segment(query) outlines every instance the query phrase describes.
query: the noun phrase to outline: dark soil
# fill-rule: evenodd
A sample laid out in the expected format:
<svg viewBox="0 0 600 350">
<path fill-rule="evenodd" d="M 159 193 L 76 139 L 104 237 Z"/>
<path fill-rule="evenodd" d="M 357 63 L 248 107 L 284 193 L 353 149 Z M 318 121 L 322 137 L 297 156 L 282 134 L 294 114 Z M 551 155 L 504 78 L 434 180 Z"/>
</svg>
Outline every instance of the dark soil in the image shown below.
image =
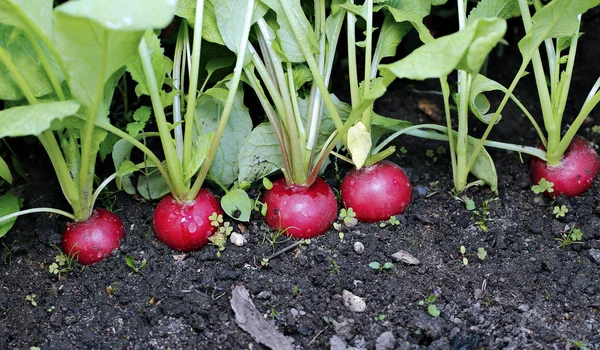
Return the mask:
<svg viewBox="0 0 600 350">
<path fill-rule="evenodd" d="M 263 348 L 237 325 L 230 304 L 233 286 L 244 285 L 263 316 L 285 335 L 293 337 L 297 349 L 349 348 L 384 349 L 574 349 L 579 343 L 593 349 L 600 348 L 600 185 L 597 181 L 586 194 L 570 200 L 559 198 L 556 202 L 532 193 L 527 166 L 515 153 L 492 151 L 499 176 L 499 196 L 495 196 L 488 188 L 473 188 L 466 193 L 476 202 L 477 212 L 466 210 L 465 204 L 451 197 L 452 180 L 449 158 L 444 144 L 410 137 L 401 137 L 396 144 L 409 152 L 391 157 L 410 174 L 415 198 L 397 225 L 360 224 L 344 231 L 343 240 L 335 230 L 270 260 L 269 265 L 260 267 L 261 260 L 295 242 L 276 237 L 257 214 L 250 223 L 234 223 L 235 228 L 249 239 L 243 248 L 229 243 L 219 259 L 213 245 L 189 254 L 176 253 L 155 240 L 151 225 L 153 203 L 138 201 L 122 192 L 97 204 L 111 208 L 122 218 L 127 232 L 120 251 L 104 261 L 88 268 L 74 263 L 73 270 L 57 276 L 48 271 L 59 252 L 60 235 L 67 221 L 57 216 L 33 215 L 20 218 L 12 231 L 2 240 L 0 274 L 0 349 L 29 349 L 32 345 L 44 349 L 224 349 Z M 68 209 L 46 158 L 37 150 L 20 153 L 24 168 L 31 178 L 24 196 L 24 208 L 51 206 Z M 573 93 L 573 112 L 581 103 L 600 72 L 597 65 L 600 17 L 592 15 L 586 17 L 587 34 L 583 37 Z M 440 105 L 438 96 L 408 92 L 403 81 L 392 89 L 377 105 L 379 113 L 420 123 L 434 121 L 416 109 L 419 101 L 425 98 Z M 509 107 L 492 138 L 535 145 L 535 135 L 516 109 Z M 502 56 L 492 55 L 488 74 L 506 84 L 519 63 L 514 40 Z M 345 289 L 363 298 L 367 305 L 365 313 L 352 312 L 344 306 L 340 297 Z M 583 232 L 583 243 L 560 248 L 557 239 L 574 225 Z M 531 81 L 525 81 L 517 93 L 529 108 L 538 102 Z M 421 261 L 419 265 L 408 265 L 394 260 L 391 255 L 404 249 Z M 441 315 L 434 318 L 420 302 L 434 293 Z M 333 188 L 339 188 L 339 176 L 346 168 L 342 166 L 337 174 L 331 166 L 326 176 Z M 137 273 L 124 262 L 127 255 L 148 264 Z M 394 269 L 377 271 L 367 265 L 372 262 L 394 262 Z M 555 204 L 566 205 L 569 210 L 565 217 L 557 220 L 552 213 Z M 600 136 L 587 128 L 579 133 L 598 144 Z M 365 248 L 361 256 L 354 251 L 354 242 L 362 242 Z M 436 161 L 425 155 L 427 149 L 439 150 Z M 437 89 L 436 81 L 418 85 L 422 89 Z M 465 247 L 469 265 L 462 264 L 461 246 Z M 476 256 L 480 247 L 488 252 L 484 261 Z M 600 122 L 600 112 L 597 108 L 591 116 Z M 25 299 L 35 293 L 35 305 Z M 487 200 L 490 209 L 482 209 Z"/>
</svg>

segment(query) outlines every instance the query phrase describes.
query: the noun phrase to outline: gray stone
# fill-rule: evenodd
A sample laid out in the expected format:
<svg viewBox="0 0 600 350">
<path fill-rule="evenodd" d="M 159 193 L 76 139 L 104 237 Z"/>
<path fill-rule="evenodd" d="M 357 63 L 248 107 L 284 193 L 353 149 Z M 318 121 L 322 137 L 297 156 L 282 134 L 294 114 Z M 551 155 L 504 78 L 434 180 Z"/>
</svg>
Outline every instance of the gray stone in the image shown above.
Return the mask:
<svg viewBox="0 0 600 350">
<path fill-rule="evenodd" d="M 395 339 L 392 332 L 388 331 L 383 333 L 377 338 L 376 343 L 376 350 L 383 350 L 394 349 L 395 347 Z"/>
</svg>

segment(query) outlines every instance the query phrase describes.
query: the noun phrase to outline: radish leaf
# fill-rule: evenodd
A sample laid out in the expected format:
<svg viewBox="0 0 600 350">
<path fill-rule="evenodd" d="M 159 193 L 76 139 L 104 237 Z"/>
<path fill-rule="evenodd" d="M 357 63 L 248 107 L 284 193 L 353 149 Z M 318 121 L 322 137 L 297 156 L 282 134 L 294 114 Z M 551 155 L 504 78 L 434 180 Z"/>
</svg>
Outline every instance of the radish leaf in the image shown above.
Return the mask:
<svg viewBox="0 0 600 350">
<path fill-rule="evenodd" d="M 17 136 L 38 135 L 51 127 L 51 121 L 75 114 L 79 108 L 79 104 L 74 101 L 62 101 L 60 102 L 50 102 L 33 105 L 15 107 L 0 111 L 0 138 L 8 136 L 13 137 Z"/>
</svg>

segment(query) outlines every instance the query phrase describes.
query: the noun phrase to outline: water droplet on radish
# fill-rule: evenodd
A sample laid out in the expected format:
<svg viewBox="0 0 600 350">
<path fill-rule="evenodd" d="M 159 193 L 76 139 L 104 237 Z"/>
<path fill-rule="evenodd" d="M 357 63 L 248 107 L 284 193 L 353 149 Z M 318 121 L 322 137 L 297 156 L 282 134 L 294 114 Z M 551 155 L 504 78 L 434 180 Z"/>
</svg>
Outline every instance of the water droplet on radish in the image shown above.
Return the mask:
<svg viewBox="0 0 600 350">
<path fill-rule="evenodd" d="M 197 228 L 196 224 L 192 223 L 191 223 L 188 228 L 189 232 L 191 233 L 195 233 Z"/>
</svg>

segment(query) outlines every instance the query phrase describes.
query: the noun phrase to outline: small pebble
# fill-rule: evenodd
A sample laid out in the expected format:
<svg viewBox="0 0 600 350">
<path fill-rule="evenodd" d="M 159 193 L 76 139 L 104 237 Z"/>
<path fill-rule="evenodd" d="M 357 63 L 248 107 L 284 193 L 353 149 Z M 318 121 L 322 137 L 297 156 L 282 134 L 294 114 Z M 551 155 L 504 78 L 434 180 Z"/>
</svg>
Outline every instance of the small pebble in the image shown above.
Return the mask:
<svg viewBox="0 0 600 350">
<path fill-rule="evenodd" d="M 429 191 L 428 187 L 426 186 L 415 186 L 415 191 L 419 196 L 424 197 L 428 195 Z"/>
<path fill-rule="evenodd" d="M 349 310 L 355 312 L 364 312 L 366 309 L 366 303 L 363 298 L 357 296 L 350 292 L 346 290 L 343 290 L 342 297 L 342 301 L 344 306 Z"/>
<path fill-rule="evenodd" d="M 237 246 L 244 246 L 247 242 L 247 240 L 244 235 L 241 234 L 236 232 L 232 232 L 230 236 L 231 243 Z"/>
<path fill-rule="evenodd" d="M 355 242 L 354 245 L 354 250 L 357 254 L 362 255 L 364 252 L 364 245 L 360 242 Z"/>
<path fill-rule="evenodd" d="M 529 311 L 530 308 L 528 304 L 523 304 L 519 305 L 517 309 L 522 312 L 526 312 Z"/>
<path fill-rule="evenodd" d="M 299 311 L 297 309 L 293 308 L 290 309 L 290 313 L 293 317 L 297 317 L 299 315 Z"/>
<path fill-rule="evenodd" d="M 600 250 L 594 249 L 590 249 L 589 251 L 588 249 L 588 254 L 598 263 L 600 264 Z"/>
</svg>

